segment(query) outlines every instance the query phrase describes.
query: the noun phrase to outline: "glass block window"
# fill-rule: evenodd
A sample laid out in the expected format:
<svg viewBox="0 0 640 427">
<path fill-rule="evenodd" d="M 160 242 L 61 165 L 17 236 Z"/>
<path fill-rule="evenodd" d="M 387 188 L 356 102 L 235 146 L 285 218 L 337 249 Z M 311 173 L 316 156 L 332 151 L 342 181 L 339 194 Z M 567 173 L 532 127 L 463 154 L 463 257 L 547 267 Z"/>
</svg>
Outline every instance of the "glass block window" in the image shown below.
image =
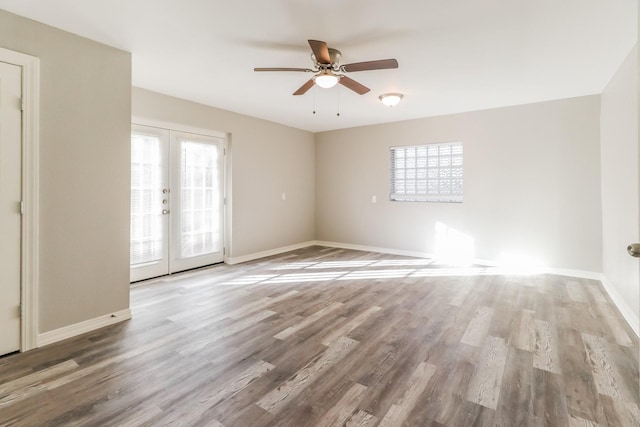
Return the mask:
<svg viewBox="0 0 640 427">
<path fill-rule="evenodd" d="M 460 204 L 463 200 L 463 142 L 450 142 L 416 146 L 394 147 L 390 148 L 391 160 L 391 183 L 390 200 L 397 201 L 456 202 Z"/>
</svg>

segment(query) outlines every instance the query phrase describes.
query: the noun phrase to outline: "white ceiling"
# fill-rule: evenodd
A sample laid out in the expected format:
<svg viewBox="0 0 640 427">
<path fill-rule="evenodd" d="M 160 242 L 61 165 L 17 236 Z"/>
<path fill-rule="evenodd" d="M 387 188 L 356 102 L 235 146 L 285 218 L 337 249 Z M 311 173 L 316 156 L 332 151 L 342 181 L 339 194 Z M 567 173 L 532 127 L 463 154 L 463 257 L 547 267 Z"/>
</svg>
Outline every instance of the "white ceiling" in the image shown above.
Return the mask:
<svg viewBox="0 0 640 427">
<path fill-rule="evenodd" d="M 600 93 L 637 40 L 637 0 L 256 0 L 252 1 L 228 0 L 0 0 L 0 8 L 133 53 L 133 85 L 197 102 L 315 132 L 385 122 Z M 319 39 L 342 51 L 342 64 L 396 57 L 400 68 L 352 73 L 348 76 L 371 88 L 370 93 L 360 96 L 339 85 L 331 89 L 314 88 L 302 97 L 290 95 L 311 76 L 307 73 L 255 73 L 253 67 L 312 67 L 307 39 Z M 376 97 L 385 92 L 404 92 L 405 98 L 400 105 L 388 109 Z"/>
</svg>

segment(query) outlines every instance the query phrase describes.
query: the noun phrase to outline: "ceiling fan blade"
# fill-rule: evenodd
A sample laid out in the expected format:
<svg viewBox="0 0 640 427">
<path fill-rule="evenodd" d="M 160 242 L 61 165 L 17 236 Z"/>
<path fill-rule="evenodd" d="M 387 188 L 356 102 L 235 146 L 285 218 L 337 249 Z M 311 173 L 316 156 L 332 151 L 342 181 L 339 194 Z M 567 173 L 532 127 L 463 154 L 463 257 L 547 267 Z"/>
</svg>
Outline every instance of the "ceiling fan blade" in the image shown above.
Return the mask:
<svg viewBox="0 0 640 427">
<path fill-rule="evenodd" d="M 366 71 L 370 70 L 387 69 L 398 68 L 398 63 L 396 59 L 386 59 L 382 60 L 378 60 L 347 64 L 340 67 L 343 71 L 347 72 Z"/>
<path fill-rule="evenodd" d="M 323 64 L 331 64 L 331 60 L 327 44 L 323 41 L 312 40 L 308 40 L 308 42 L 318 63 Z"/>
<path fill-rule="evenodd" d="M 264 68 L 254 68 L 254 71 L 259 71 L 257 72 L 266 71 L 284 71 L 309 72 L 313 72 L 313 70 L 305 68 L 296 68 L 276 67 L 270 67 L 272 68 L 266 67 L 267 68 L 262 67 Z"/>
<path fill-rule="evenodd" d="M 292 94 L 295 95 L 302 95 L 306 93 L 310 88 L 314 86 L 314 81 L 315 80 L 311 79 L 310 80 L 306 82 L 297 90 Z"/>
<path fill-rule="evenodd" d="M 367 87 L 350 78 L 343 75 L 340 78 L 339 83 L 359 94 L 362 95 L 370 91 L 371 90 Z"/>
</svg>

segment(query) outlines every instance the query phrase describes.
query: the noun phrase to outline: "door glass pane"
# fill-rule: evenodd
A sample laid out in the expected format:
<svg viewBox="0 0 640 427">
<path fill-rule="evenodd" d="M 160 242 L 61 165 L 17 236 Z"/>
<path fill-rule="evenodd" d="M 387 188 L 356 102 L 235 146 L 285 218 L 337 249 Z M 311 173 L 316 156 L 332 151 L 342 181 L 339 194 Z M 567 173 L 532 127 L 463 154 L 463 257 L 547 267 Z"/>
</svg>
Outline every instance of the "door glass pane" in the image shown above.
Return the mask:
<svg viewBox="0 0 640 427">
<path fill-rule="evenodd" d="M 160 139 L 154 136 L 144 135 L 133 133 L 131 143 L 131 214 L 130 247 L 130 262 L 132 266 L 160 260 L 163 252 L 162 231 L 161 197 L 162 193 L 161 166 L 161 152 Z"/>
<path fill-rule="evenodd" d="M 183 140 L 181 144 L 181 205 L 180 228 L 181 232 L 180 241 L 180 258 L 187 258 L 221 251 L 221 234 L 219 217 L 220 205 L 218 158 L 219 154 L 217 145 L 202 143 L 193 141 Z"/>
</svg>

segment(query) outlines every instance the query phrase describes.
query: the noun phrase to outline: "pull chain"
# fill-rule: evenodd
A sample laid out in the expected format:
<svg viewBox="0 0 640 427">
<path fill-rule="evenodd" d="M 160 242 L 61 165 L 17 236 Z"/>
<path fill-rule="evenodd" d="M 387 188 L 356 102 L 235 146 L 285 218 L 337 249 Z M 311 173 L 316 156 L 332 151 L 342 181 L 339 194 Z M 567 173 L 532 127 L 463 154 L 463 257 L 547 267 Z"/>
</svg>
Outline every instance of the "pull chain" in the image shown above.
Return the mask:
<svg viewBox="0 0 640 427">
<path fill-rule="evenodd" d="M 316 112 L 316 88 L 314 84 L 313 91 L 313 113 L 315 116 Z"/>
<path fill-rule="evenodd" d="M 338 87 L 337 90 L 337 115 L 339 118 L 340 114 L 340 87 Z"/>
</svg>

